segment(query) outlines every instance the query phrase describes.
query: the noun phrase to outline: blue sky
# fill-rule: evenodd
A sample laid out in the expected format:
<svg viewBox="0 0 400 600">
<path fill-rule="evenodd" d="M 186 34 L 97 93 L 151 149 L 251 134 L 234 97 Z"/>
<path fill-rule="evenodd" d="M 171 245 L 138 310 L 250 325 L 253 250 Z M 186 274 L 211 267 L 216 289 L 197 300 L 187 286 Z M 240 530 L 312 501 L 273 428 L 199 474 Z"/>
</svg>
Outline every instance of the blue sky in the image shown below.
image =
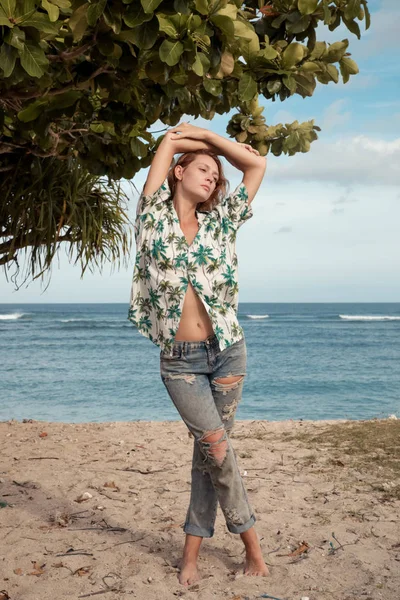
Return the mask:
<svg viewBox="0 0 400 600">
<path fill-rule="evenodd" d="M 283 102 L 268 102 L 260 95 L 259 102 L 265 106 L 264 114 L 269 124 L 315 119 L 322 130 L 308 153 L 289 157 L 268 155 L 266 176 L 253 202 L 254 216 L 240 230 L 237 244 L 241 302 L 400 302 L 400 68 L 399 57 L 400 3 L 396 0 L 369 0 L 372 21 L 370 29 L 362 32 L 361 40 L 342 27 L 331 32 L 323 26 L 318 29 L 317 38 L 330 43 L 347 38 L 350 44 L 348 49 L 361 71 L 346 84 L 317 84 L 313 97 L 304 99 L 296 95 Z M 79 267 L 68 263 L 65 250 L 61 249 L 58 260 L 54 261 L 50 284 L 47 289 L 38 280 L 17 290 L 0 274 L 1 302 L 128 302 L 134 261 L 134 248 L 127 267 L 113 272 L 109 266 L 93 274 L 87 272 L 81 280 Z M 188 117 L 182 118 L 226 137 L 228 115 L 218 116 L 212 122 Z M 225 161 L 226 171 L 232 190 L 241 180 L 241 173 Z M 134 178 L 135 187 L 141 191 L 147 175 L 147 169 Z M 137 196 L 131 192 L 129 215 L 134 218 Z"/>
</svg>

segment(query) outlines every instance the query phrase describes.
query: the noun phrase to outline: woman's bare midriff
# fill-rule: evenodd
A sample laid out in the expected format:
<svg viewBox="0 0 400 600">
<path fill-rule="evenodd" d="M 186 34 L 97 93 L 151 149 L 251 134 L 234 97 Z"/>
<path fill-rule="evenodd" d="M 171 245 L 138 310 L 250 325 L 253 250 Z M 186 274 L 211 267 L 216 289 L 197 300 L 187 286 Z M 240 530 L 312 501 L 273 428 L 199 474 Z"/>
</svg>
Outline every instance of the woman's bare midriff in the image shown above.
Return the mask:
<svg viewBox="0 0 400 600">
<path fill-rule="evenodd" d="M 190 283 L 189 283 L 185 297 L 182 312 L 181 318 L 178 330 L 175 336 L 175 340 L 180 341 L 202 341 L 214 333 L 212 324 L 204 305 Z"/>
</svg>

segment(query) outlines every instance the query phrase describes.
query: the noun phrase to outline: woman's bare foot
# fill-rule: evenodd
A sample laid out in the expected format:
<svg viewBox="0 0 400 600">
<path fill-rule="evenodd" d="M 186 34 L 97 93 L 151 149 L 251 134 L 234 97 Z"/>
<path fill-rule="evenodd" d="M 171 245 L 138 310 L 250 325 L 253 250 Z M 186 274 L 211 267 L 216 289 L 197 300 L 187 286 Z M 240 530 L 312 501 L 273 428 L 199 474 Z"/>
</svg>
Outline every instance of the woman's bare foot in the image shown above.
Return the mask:
<svg viewBox="0 0 400 600">
<path fill-rule="evenodd" d="M 201 579 L 197 566 L 197 561 L 202 540 L 202 537 L 186 534 L 185 544 L 178 579 L 180 583 L 186 587 Z"/>
<path fill-rule="evenodd" d="M 269 575 L 269 571 L 267 566 L 261 556 L 260 558 L 246 557 L 243 573 L 249 576 L 264 576 L 264 577 Z"/>
<path fill-rule="evenodd" d="M 185 586 L 188 586 L 200 580 L 201 578 L 196 563 L 192 561 L 185 561 L 183 558 L 182 563 L 178 577 L 179 583 Z"/>
<path fill-rule="evenodd" d="M 241 534 L 241 537 L 246 549 L 246 558 L 243 570 L 243 574 L 249 576 L 269 576 L 269 571 L 264 561 L 259 541 L 254 527 Z"/>
</svg>

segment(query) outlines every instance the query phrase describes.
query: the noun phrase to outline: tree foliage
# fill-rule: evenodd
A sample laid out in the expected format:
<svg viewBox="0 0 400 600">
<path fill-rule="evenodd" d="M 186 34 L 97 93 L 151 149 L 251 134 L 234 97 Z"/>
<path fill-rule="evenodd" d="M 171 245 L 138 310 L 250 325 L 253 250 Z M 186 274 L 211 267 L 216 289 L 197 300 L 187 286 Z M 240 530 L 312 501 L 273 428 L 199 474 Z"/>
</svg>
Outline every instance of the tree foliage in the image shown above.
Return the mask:
<svg viewBox="0 0 400 600">
<path fill-rule="evenodd" d="M 22 156 L 15 168 L 4 173 L 2 185 L 5 191 L 0 204 L 0 236 L 4 241 L 0 243 L 0 264 L 5 265 L 11 261 L 17 266 L 14 278 L 22 271 L 25 280 L 29 277 L 37 278 L 50 269 L 53 259 L 62 242 L 67 247 L 69 259 L 80 263 L 82 276 L 88 266 L 91 271 L 94 266 L 101 268 L 105 262 L 111 262 L 113 266 L 125 261 L 132 243 L 132 230 L 127 228 L 129 221 L 126 211 L 128 199 L 119 182 L 111 181 L 107 184 L 100 176 L 91 174 L 74 159 L 60 160 L 54 157 L 44 159 L 32 156 Z M 25 272 L 20 268 L 21 254 L 25 260 Z"/>
<path fill-rule="evenodd" d="M 156 121 L 175 126 L 185 114 L 212 120 L 215 114 L 224 114 L 236 109 L 227 126 L 227 134 L 258 149 L 261 155 L 271 152 L 276 156 L 308 151 L 320 128 L 312 120 L 304 123 L 267 124 L 258 100 L 260 95 L 269 101 L 285 100 L 294 94 L 310 98 L 317 84 L 338 83 L 340 76 L 345 84 L 359 69 L 348 53 L 348 38 L 330 44 L 317 40 L 316 29 L 322 23 L 332 32 L 342 23 L 360 39 L 360 22 L 371 23 L 366 0 L 90 0 L 0 0 L 0 172 L 13 174 L 24 165 L 28 171 L 42 160 L 55 159 L 82 166 L 92 175 L 131 179 L 140 169 L 149 165 L 159 142 L 151 129 Z M 0 189 L 4 196 L 4 182 Z"/>
</svg>

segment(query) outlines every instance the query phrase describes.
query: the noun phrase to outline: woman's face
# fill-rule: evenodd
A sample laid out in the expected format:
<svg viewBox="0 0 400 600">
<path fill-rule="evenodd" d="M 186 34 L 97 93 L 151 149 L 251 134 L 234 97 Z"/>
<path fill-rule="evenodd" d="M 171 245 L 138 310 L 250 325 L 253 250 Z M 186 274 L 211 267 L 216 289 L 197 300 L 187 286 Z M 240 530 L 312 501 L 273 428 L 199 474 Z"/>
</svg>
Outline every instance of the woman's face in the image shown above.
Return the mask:
<svg viewBox="0 0 400 600">
<path fill-rule="evenodd" d="M 215 189 L 219 176 L 218 166 L 211 156 L 205 155 L 197 155 L 193 161 L 184 169 L 181 168 L 175 173 L 180 180 L 183 193 L 187 193 L 188 197 L 194 197 L 197 202 L 205 202 L 211 196 Z"/>
</svg>

